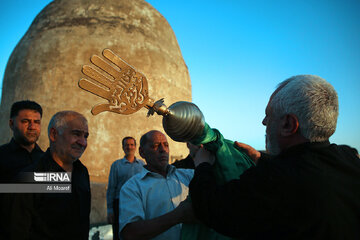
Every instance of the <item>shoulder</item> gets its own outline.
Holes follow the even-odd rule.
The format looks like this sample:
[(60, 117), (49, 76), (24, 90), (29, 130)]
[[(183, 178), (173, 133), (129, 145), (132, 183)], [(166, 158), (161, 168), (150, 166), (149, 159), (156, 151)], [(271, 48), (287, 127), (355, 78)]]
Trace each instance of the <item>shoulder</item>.
[(117, 168), (122, 164), (123, 160), (124, 159), (117, 159), (119, 160), (115, 160), (111, 165), (111, 169), (116, 169)]
[(138, 162), (143, 165), (145, 165), (146, 164), (144, 160), (137, 158), (135, 158), (137, 162)]
[(11, 143), (8, 143), (4, 144), (0, 146), (0, 150), (5, 150), (9, 148), (9, 144)]
[(358, 157), (359, 157), (359, 153), (357, 149), (349, 146), (347, 145), (340, 145), (332, 144), (332, 146), (335, 146), (340, 149), (344, 152), (349, 154), (356, 155)]
[(0, 153), (7, 152), (11, 150), (12, 148), (12, 146), (11, 141), (7, 143), (0, 146)]
[(180, 178), (181, 179), (185, 179), (189, 181), (193, 178), (194, 174), (194, 170), (192, 169), (179, 169), (173, 166), (172, 165), (173, 170), (172, 168), (173, 173), (171, 174), (173, 174)]
[(74, 167), (78, 168), (79, 170), (87, 174), (88, 176), (88, 170), (86, 166), (80, 161), (80, 159), (76, 160), (74, 163)]
[(147, 185), (149, 179), (152, 179), (151, 175), (147, 174), (150, 172), (147, 169), (143, 168), (142, 168), (140, 172), (137, 173), (128, 179), (124, 184), (121, 189), (126, 188), (136, 188), (140, 189)]
[(193, 175), (194, 173), (194, 169), (180, 169), (176, 168), (174, 169), (178, 174), (189, 175)]
[(142, 175), (141, 177), (139, 172), (138, 174), (136, 174), (126, 181), (122, 187), (121, 186), (120, 192), (136, 192), (140, 191), (141, 187), (143, 184), (141, 183), (142, 179)]

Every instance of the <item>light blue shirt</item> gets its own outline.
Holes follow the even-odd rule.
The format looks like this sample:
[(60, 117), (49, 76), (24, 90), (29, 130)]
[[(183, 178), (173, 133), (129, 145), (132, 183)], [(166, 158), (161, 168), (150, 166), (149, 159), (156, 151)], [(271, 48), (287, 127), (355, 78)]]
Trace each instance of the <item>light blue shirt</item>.
[[(177, 169), (173, 166), (169, 165), (166, 178), (159, 174), (151, 172), (144, 168), (142, 171), (134, 176), (125, 183), (120, 192), (119, 207), (119, 232), (129, 223), (141, 220), (148, 220), (165, 214), (171, 211), (177, 207), (181, 201), (185, 200), (188, 195), (188, 187), (195, 171), (191, 169)], [(181, 238), (181, 224), (177, 224), (153, 239), (160, 240), (176, 240)]]
[(143, 169), (143, 165), (145, 164), (142, 160), (135, 158), (134, 162), (130, 163), (126, 158), (121, 158), (123, 159), (116, 160), (111, 166), (109, 177), (107, 192), (106, 196), (107, 200), (107, 210), (108, 214), (113, 212), (113, 204), (114, 200), (119, 198), (121, 186), (122, 187), (126, 181), (134, 175), (138, 173)]

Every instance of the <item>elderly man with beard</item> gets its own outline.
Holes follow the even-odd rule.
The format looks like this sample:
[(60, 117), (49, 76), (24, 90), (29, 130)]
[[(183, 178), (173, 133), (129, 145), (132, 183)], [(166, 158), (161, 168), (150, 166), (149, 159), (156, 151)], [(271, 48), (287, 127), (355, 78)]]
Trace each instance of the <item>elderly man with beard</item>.
[(89, 135), (87, 121), (85, 117), (79, 113), (72, 111), (63, 111), (55, 114), (50, 121), (48, 128), (48, 133), (50, 146), (44, 155), (34, 167), (27, 169), (28, 172), (61, 172), (59, 173), (71, 172), (71, 193), (31, 193), (17, 194), (14, 198), (12, 206), (12, 212), (10, 220), (11, 224), (11, 239), (70, 239), (83, 240), (88, 239), (90, 206), (90, 186), (87, 168), (81, 163), (79, 159), (87, 147), (87, 139)]
[(120, 193), (119, 218), (120, 225), (119, 228), (122, 239), (162, 239), (166, 240), (171, 239), (180, 239), (181, 227), (181, 223), (186, 222), (185, 215), (186, 203), (180, 204), (188, 196), (188, 185), (193, 175), (193, 169), (179, 169), (169, 164), (169, 146), (165, 135), (159, 131), (153, 130), (143, 135), (140, 140), (140, 146), (139, 150), (140, 154), (146, 161), (147, 165), (145, 165), (141, 172), (129, 179), (123, 186)]
[(211, 165), (214, 161), (214, 157), (204, 149), (199, 150), (195, 158), (196, 169), (194, 177), (190, 184), (190, 195), (192, 199), (194, 212), (197, 217), (208, 226), (225, 235), (237, 238), (258, 239), (360, 239), (360, 162), (355, 149), (342, 145), (330, 144), (329, 138), (335, 132), (338, 114), (338, 101), (337, 94), (333, 87), (322, 78), (311, 75), (299, 75), (288, 79), (281, 83), (270, 98), (263, 123), (266, 127), (266, 146), (268, 154), (261, 153), (243, 144), (237, 145), (246, 148), (250, 156), (257, 161), (257, 166), (247, 170), (237, 179), (220, 186), (216, 183)]

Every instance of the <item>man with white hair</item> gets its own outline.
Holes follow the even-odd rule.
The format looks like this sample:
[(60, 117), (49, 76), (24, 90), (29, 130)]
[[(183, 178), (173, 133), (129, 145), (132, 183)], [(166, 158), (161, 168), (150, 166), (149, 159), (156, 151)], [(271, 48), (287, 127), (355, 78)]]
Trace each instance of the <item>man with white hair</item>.
[(233, 180), (221, 186), (217, 186), (211, 165), (215, 158), (204, 149), (199, 150), (195, 158), (196, 171), (189, 189), (195, 215), (208, 226), (225, 235), (237, 238), (244, 237), (248, 239), (360, 239), (360, 162), (355, 149), (342, 145), (330, 144), (329, 138), (335, 132), (338, 114), (338, 100), (336, 91), (328, 82), (319, 77), (311, 75), (300, 75), (288, 79), (281, 83), (272, 95), (266, 108), (266, 115), (262, 123), (266, 126), (266, 142), (267, 154), (261, 153), (244, 144), (237, 145), (246, 148), (250, 156), (257, 161), (257, 166), (249, 169), (243, 173), (239, 179)]
[(89, 229), (90, 201), (90, 188), (89, 175), (86, 167), (81, 163), (79, 159), (87, 147), (87, 139), (89, 135), (87, 121), (85, 117), (78, 112), (70, 111), (62, 111), (55, 114), (50, 121), (48, 128), (48, 133), (50, 145), (45, 154), (35, 166), (25, 170), (28, 172), (58, 172), (62, 173), (71, 172), (71, 192), (68, 193), (64, 192), (59, 193), (55, 192), (45, 193), (27, 193), (15, 195), (11, 211), (11, 239), (70, 239), (83, 240), (88, 239)]

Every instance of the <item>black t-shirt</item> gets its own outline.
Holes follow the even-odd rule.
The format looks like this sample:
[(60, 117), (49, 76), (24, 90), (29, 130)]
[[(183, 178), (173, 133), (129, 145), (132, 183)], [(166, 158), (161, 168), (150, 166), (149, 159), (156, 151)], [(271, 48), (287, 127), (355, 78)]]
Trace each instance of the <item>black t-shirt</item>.
[(36, 164), (36, 163), (42, 156), (44, 152), (40, 148), (37, 144), (36, 144), (34, 149), (29, 153), (25, 148), (22, 147), (12, 138), (10, 142), (1, 146), (0, 147), (0, 183), (10, 183), (14, 177), (18, 175), (21, 170), (27, 167), (32, 164)]

